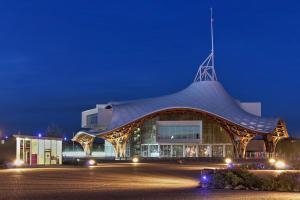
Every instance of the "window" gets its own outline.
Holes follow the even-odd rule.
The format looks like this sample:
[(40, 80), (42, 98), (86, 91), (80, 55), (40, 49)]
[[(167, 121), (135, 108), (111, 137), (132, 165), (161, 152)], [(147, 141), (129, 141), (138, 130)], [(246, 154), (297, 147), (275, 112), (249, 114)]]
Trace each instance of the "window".
[(209, 145), (199, 145), (199, 157), (210, 157), (211, 153), (211, 146)]
[(171, 145), (160, 145), (160, 157), (171, 157)]
[(186, 145), (185, 149), (185, 153), (186, 157), (196, 157), (197, 145)]
[(233, 157), (234, 155), (233, 149), (233, 145), (226, 145), (225, 148), (225, 153), (226, 157)]
[(194, 125), (159, 125), (158, 130), (158, 139), (171, 139), (169, 140), (178, 139), (200, 139), (200, 126)]
[(176, 157), (183, 157), (183, 145), (173, 145), (173, 155), (171, 156)]
[(96, 126), (98, 121), (98, 117), (97, 114), (98, 116), (97, 112), (96, 114), (87, 115), (87, 126)]
[(25, 140), (25, 147), (26, 149), (30, 149), (30, 140)]
[(213, 145), (212, 148), (212, 156), (215, 157), (223, 157), (223, 145)]
[(149, 157), (159, 157), (159, 150), (158, 145), (149, 145)]
[(144, 157), (148, 157), (148, 145), (141, 145), (142, 151), (142, 155), (140, 156)]

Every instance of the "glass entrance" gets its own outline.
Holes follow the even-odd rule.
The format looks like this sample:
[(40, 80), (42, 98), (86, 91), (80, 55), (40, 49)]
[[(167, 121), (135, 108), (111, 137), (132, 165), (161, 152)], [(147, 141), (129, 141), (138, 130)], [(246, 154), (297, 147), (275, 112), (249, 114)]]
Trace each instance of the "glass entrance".
[(50, 165), (51, 163), (51, 152), (49, 151), (45, 151), (45, 165)]

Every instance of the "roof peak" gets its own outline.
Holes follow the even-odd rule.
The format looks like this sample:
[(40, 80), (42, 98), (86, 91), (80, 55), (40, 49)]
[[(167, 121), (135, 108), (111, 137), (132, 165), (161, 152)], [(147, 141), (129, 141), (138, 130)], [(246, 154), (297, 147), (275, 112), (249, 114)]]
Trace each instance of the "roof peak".
[(194, 82), (207, 81), (217, 81), (217, 78), (214, 67), (214, 43), (213, 24), (213, 17), (212, 8), (210, 9), (211, 13), (210, 19), (211, 38), (211, 52), (209, 55), (199, 67), (196, 76), (194, 80)]

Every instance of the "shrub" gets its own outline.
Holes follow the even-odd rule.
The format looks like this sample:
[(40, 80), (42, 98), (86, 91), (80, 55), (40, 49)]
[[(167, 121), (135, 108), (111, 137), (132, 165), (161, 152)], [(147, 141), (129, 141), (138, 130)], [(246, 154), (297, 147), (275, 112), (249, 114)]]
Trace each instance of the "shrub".
[(268, 177), (264, 177), (262, 180), (262, 182), (260, 186), (261, 190), (270, 191), (275, 190), (276, 188), (276, 177), (272, 176), (266, 176)]
[(234, 170), (237, 175), (243, 180), (244, 184), (245, 187), (252, 188), (259, 188), (262, 183), (262, 179), (246, 170), (242, 170), (239, 169), (235, 170)]
[(228, 180), (226, 178), (226, 172), (223, 170), (221, 170), (217, 173), (213, 174), (213, 177), (211, 182), (210, 187), (221, 189), (225, 187), (228, 183), (227, 182)]
[(282, 173), (276, 177), (276, 190), (281, 191), (291, 191), (300, 190), (300, 173)]
[(269, 176), (261, 178), (253, 174), (246, 170), (240, 169), (235, 169), (231, 170), (217, 170), (213, 173), (209, 174), (211, 178), (208, 184), (210, 188), (224, 189), (225, 188), (247, 188), (255, 190), (263, 190), (270, 191), (274, 190), (279, 191), (300, 191), (300, 173), (283, 173), (277, 176), (278, 177), (273, 176)]

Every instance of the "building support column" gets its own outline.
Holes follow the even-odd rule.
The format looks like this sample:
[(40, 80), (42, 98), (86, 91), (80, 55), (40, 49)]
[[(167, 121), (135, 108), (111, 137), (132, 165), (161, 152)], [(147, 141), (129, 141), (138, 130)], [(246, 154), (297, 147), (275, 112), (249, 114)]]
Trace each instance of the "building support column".
[(126, 149), (127, 143), (134, 130), (137, 126), (136, 125), (132, 127), (127, 127), (111, 133), (112, 134), (105, 135), (100, 137), (110, 142), (113, 146), (115, 151), (115, 159), (117, 160), (126, 158)]
[(89, 136), (85, 135), (81, 137), (76, 140), (83, 148), (84, 151), (87, 156), (90, 156), (92, 154), (92, 150), (93, 144), (95, 137), (91, 136)]
[(236, 141), (236, 145), (237, 153), (238, 158), (244, 159), (245, 158), (246, 150), (248, 143), (252, 140), (253, 136), (238, 136)]
[(250, 134), (239, 135), (237, 134), (229, 133), (233, 145), (235, 158), (239, 159), (243, 159), (245, 158), (246, 150), (248, 144), (254, 137), (254, 135)]
[(276, 152), (276, 148), (278, 141), (282, 138), (280, 137), (274, 136), (270, 134), (268, 134), (263, 137), (266, 149), (266, 153), (267, 152), (269, 157), (274, 157)]
[(113, 139), (106, 139), (107, 141), (111, 143), (114, 148), (115, 152), (115, 159), (117, 160), (121, 159), (125, 159), (126, 157), (126, 152), (127, 138), (128, 140), (127, 136), (122, 136), (124, 137), (121, 137)]

